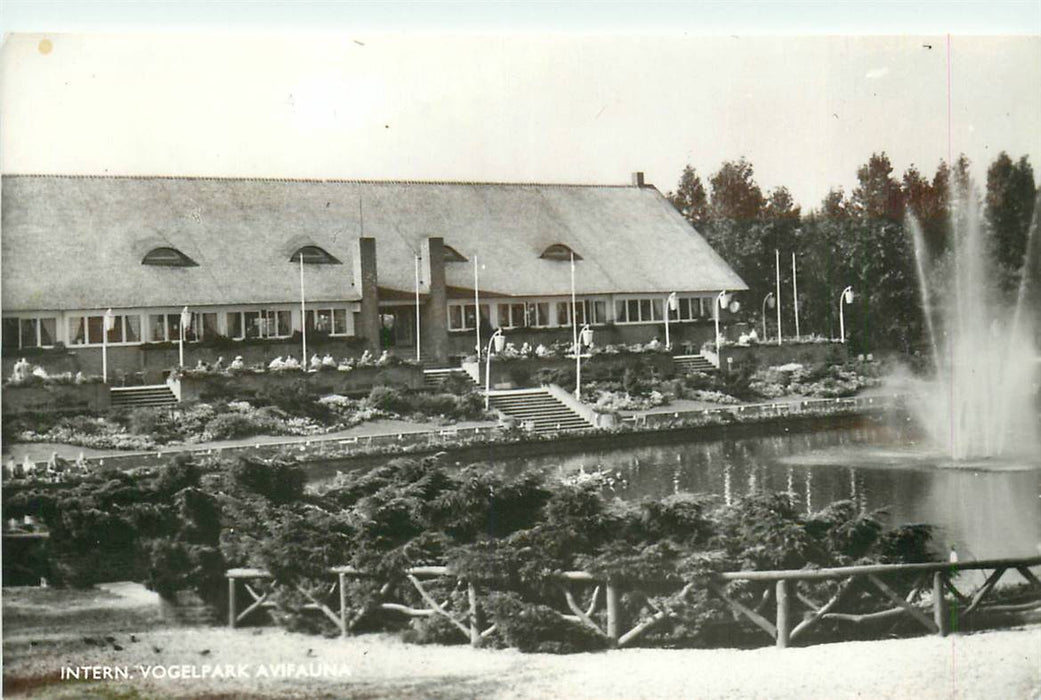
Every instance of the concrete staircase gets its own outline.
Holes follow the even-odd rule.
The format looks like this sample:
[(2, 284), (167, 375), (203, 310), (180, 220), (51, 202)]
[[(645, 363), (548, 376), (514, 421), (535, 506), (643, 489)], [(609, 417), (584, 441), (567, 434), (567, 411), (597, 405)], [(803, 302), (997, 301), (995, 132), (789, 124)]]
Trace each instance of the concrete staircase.
[(155, 385), (124, 387), (112, 387), (110, 395), (112, 408), (157, 407), (165, 407), (177, 405), (178, 400), (167, 384)]
[(593, 425), (544, 389), (526, 389), (492, 392), (490, 396), (490, 406), (538, 433), (547, 433), (591, 429)]
[(679, 355), (672, 357), (678, 374), (682, 375), (693, 372), (711, 373), (716, 371), (717, 368), (708, 360), (700, 354), (694, 355)]
[(457, 367), (453, 368), (440, 368), (433, 367), (429, 368), (424, 368), (424, 387), (432, 389), (438, 388), (448, 378), (454, 376), (461, 376), (472, 382), (472, 377), (461, 368)]

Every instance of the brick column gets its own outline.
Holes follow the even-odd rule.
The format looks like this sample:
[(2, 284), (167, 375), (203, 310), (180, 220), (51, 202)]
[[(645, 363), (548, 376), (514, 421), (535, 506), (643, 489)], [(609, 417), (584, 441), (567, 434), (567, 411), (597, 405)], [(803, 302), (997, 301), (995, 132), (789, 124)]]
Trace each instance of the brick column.
[(376, 245), (376, 239), (369, 237), (362, 237), (357, 240), (353, 258), (353, 277), (356, 290), (361, 295), (360, 310), (355, 332), (365, 339), (368, 350), (378, 356), (381, 351), (379, 333), (380, 329)]
[(427, 302), (422, 308), (421, 322), (422, 350), (423, 359), (434, 358), (442, 361), (446, 359), (448, 350), (447, 315), (447, 301), (443, 239), (439, 237), (430, 237), (423, 240), (422, 244), (423, 272), (428, 285), (429, 295)]

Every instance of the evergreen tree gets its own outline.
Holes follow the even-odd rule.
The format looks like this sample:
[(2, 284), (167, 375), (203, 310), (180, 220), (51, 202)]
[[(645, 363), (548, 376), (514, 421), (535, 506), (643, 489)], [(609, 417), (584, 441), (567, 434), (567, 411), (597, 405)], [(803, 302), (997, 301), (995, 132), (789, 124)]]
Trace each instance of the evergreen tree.
[(708, 196), (705, 188), (700, 178), (693, 167), (688, 164), (683, 171), (675, 193), (671, 192), (666, 196), (680, 213), (699, 231), (703, 228), (708, 218)]

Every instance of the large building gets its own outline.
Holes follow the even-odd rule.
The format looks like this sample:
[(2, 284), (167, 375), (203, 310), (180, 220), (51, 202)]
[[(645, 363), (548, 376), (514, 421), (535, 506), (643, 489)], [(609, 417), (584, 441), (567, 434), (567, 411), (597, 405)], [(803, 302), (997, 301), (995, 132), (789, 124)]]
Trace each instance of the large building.
[(744, 291), (746, 285), (654, 187), (637, 172), (628, 186), (100, 176), (4, 175), (2, 183), (2, 299), (5, 372), (16, 357), (50, 347), (87, 373), (99, 373), (106, 310), (116, 316), (107, 338), (108, 365), (126, 372), (152, 371), (174, 363), (183, 307), (192, 311), (185, 333), (190, 361), (237, 354), (274, 355), (292, 351), (305, 323), (310, 346), (338, 357), (389, 348), (402, 357), (415, 357), (434, 362), (473, 352), (477, 335), (499, 327), (517, 347), (571, 337), (573, 281), (578, 304), (574, 317), (596, 330), (596, 343), (664, 341), (664, 314), (671, 292), (680, 298), (669, 323), (674, 347), (696, 347), (713, 336), (713, 302), (720, 291)]

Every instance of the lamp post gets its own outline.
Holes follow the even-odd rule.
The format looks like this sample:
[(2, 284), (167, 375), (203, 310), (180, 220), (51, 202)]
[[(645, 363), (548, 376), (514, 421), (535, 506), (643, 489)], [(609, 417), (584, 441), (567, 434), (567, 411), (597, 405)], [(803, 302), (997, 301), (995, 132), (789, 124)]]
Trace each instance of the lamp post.
[(416, 362), (421, 362), (421, 335), (420, 312), (420, 257), (417, 253), (415, 256), (415, 309), (416, 321), (415, 326)]
[(180, 315), (179, 352), (179, 364), (182, 369), (184, 366), (184, 344), (186, 328), (191, 322), (191, 314), (187, 306), (185, 306)]
[(730, 296), (726, 290), (722, 290), (715, 299), (714, 308), (715, 335), (716, 341), (716, 349), (717, 357), (720, 352), (721, 347), (720, 320), (720, 309), (725, 307), (729, 304)]
[(505, 337), (502, 332), (502, 328), (497, 328), (489, 340), (487, 351), (486, 368), (485, 410), (487, 411), (490, 407), (490, 362), (493, 345), (496, 353), (502, 352), (505, 342)]
[(766, 343), (767, 337), (767, 331), (766, 310), (768, 306), (772, 309), (776, 305), (776, 300), (773, 292), (769, 292), (764, 298), (762, 306), (763, 337), (762, 342)]
[(307, 363), (307, 335), (306, 312), (305, 297), (304, 274), (304, 257), (303, 250), (298, 252), (299, 260), (300, 305), (301, 311), (301, 326), (302, 352), (301, 365), (306, 371)]
[(678, 311), (679, 305), (678, 298), (676, 292), (671, 292), (666, 299), (664, 314), (665, 318), (665, 344), (667, 350), (671, 350), (670, 329), (670, 311)]
[(480, 323), (479, 295), (478, 286), (479, 282), (478, 263), (478, 257), (475, 253), (473, 257), (474, 267), (474, 290), (475, 312), (475, 328), (476, 340), (475, 351), (477, 355), (478, 364), (480, 359), (480, 350), (482, 346), (481, 342)]
[(846, 341), (844, 326), (844, 304), (852, 304), (854, 297), (852, 286), (847, 286), (840, 295), (839, 302), (840, 337), (840, 342), (845, 343)]
[(581, 400), (581, 368), (582, 346), (591, 346), (593, 341), (593, 332), (588, 323), (583, 326), (580, 332), (576, 334), (577, 341), (574, 347), (576, 362), (576, 385), (575, 396), (577, 400)]
[(104, 313), (103, 328), (102, 360), (103, 368), (103, 382), (107, 384), (107, 339), (108, 333), (115, 327), (115, 317), (111, 308)]

